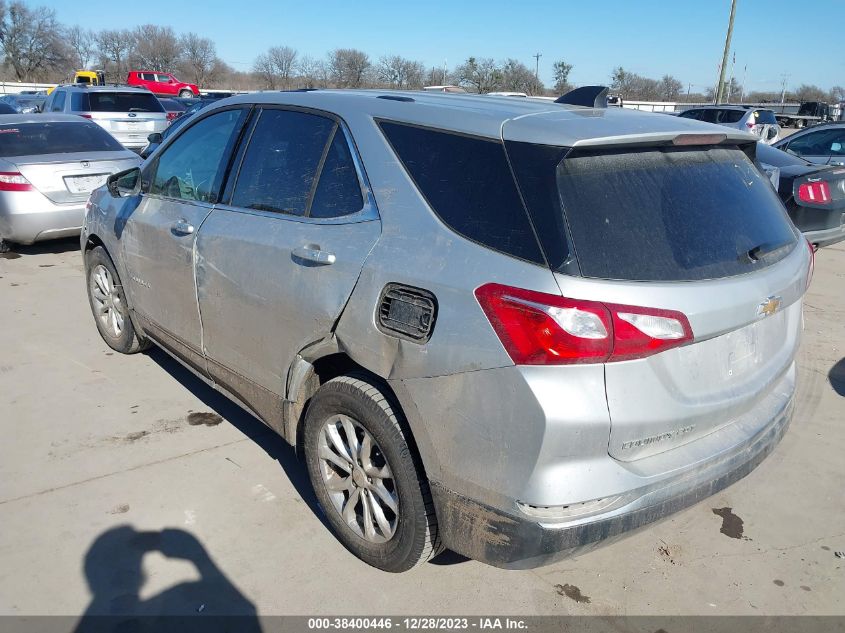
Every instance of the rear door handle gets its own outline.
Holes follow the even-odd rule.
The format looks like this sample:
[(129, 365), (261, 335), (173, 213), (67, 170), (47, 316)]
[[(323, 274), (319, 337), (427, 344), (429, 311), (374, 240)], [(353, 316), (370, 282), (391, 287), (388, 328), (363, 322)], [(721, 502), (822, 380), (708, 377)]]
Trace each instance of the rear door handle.
[(330, 265), (336, 262), (336, 257), (334, 253), (322, 250), (318, 245), (309, 244), (309, 245), (300, 247), (293, 250), (293, 254), (295, 258), (323, 265)]
[(194, 233), (195, 227), (191, 224), (184, 218), (180, 218), (171, 225), (171, 230), (173, 234), (180, 235), (189, 235)]

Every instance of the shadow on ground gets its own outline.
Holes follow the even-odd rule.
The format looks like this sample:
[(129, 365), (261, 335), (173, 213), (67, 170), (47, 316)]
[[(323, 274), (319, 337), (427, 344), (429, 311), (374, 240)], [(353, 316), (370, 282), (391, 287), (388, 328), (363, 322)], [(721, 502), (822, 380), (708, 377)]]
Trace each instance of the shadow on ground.
[(205, 405), (225, 419), (279, 463), (299, 495), (326, 529), (330, 529), (312, 489), (304, 463), (299, 461), (293, 448), (289, 445), (277, 434), (256, 418), (199, 378), (163, 351), (155, 347), (147, 353), (153, 360), (184, 387), (202, 401)]
[(40, 242), (28, 246), (16, 244), (12, 244), (10, 253), (4, 253), (6, 259), (13, 259), (15, 254), (24, 257), (33, 255), (52, 254), (58, 254), (80, 250), (80, 244), (79, 237), (72, 237)]
[[(200, 617), (206, 625), (202, 630), (217, 630), (215, 616), (236, 616), (233, 629), (250, 633), (261, 631), (254, 604), (243, 595), (219, 568), (199, 540), (192, 534), (182, 529), (166, 529), (159, 531), (138, 531), (127, 524), (107, 530), (96, 538), (86, 553), (83, 568), (92, 598), (88, 607), (75, 628), (75, 632), (107, 631), (184, 631), (186, 623), (183, 616), (193, 616), (191, 624), (198, 624), (194, 617)], [(181, 582), (145, 599), (139, 595), (147, 579), (142, 564), (144, 556), (155, 551), (169, 560), (187, 561), (195, 567), (198, 579)]]
[(829, 372), (828, 378), (831, 385), (838, 395), (845, 397), (845, 358), (843, 358), (834, 365)]
[[(278, 462), (293, 485), (299, 495), (326, 529), (332, 532), (313, 491), (304, 462), (298, 460), (295, 451), (279, 436), (260, 421), (200, 379), (163, 351), (154, 347), (147, 353), (157, 364), (204, 403), (208, 407), (229, 422), (266, 452), (272, 458)], [(457, 564), (470, 560), (452, 551), (447, 550), (430, 561), (432, 564), (444, 566)]]

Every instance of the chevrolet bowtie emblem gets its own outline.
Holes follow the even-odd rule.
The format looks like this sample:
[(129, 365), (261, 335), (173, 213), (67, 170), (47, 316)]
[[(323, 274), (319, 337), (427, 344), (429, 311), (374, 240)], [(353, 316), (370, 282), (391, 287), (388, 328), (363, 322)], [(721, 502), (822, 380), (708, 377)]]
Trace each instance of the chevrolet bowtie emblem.
[(766, 300), (759, 304), (756, 311), (758, 318), (764, 318), (775, 314), (780, 308), (783, 299), (779, 296), (769, 296)]

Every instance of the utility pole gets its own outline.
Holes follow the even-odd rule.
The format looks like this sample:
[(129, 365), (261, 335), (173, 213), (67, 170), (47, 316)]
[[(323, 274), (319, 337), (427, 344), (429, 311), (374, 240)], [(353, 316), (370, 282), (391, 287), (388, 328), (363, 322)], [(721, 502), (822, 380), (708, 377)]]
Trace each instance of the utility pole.
[(781, 114), (784, 111), (785, 95), (787, 83), (789, 78), (789, 74), (783, 74), (781, 77), (782, 81), (781, 82), (782, 87), (781, 104), (782, 108), (781, 109)]
[(539, 67), (539, 60), (541, 56), (542, 58), (542, 54), (538, 52), (533, 55), (536, 61), (535, 66), (535, 79), (538, 79)]
[(737, 0), (731, 0), (731, 8), (722, 61), (720, 71), (719, 80), (715, 94), (716, 103), (721, 103), (724, 91), (724, 87), (725, 75), (731, 43), (735, 14), (736, 4)]
[(444, 59), (443, 72), (443, 77), (442, 84), (446, 86), (447, 68), (447, 59)]

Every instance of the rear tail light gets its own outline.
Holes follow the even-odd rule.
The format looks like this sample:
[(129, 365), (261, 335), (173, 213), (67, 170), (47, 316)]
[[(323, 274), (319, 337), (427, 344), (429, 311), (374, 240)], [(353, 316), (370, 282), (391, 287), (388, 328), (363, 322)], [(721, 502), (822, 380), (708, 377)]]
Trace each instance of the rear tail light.
[(176, 119), (181, 115), (181, 112), (173, 111), (166, 113), (167, 121), (171, 122)]
[(23, 175), (18, 172), (0, 172), (0, 191), (29, 191), (33, 189), (32, 185), (29, 182)]
[(645, 357), (691, 342), (694, 336), (685, 314), (674, 311), (573, 299), (496, 284), (487, 284), (476, 289), (475, 294), (484, 312), (512, 360), (519, 365), (554, 365), (611, 362)]
[(803, 183), (799, 185), (798, 196), (801, 201), (817, 204), (828, 204), (831, 200), (831, 193), (829, 183), (825, 181), (821, 180), (819, 181)]
[(746, 126), (750, 129), (754, 128), (755, 124), (751, 122), (746, 122)]

